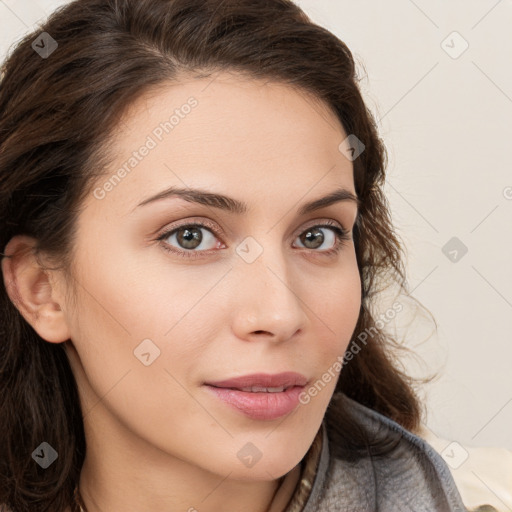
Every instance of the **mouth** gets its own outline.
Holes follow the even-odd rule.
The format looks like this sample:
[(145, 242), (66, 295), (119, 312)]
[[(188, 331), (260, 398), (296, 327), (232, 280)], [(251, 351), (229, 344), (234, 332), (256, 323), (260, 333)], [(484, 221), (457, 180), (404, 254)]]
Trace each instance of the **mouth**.
[(238, 388), (227, 388), (216, 386), (211, 387), (216, 387), (220, 389), (229, 389), (247, 392), (258, 393), (264, 392), (267, 393), (279, 393), (285, 391), (289, 389), (294, 386), (289, 386), (283, 387), (285, 386), (275, 387), (267, 387), (257, 386)]
[(292, 412), (299, 405), (299, 397), (307, 383), (308, 379), (302, 375), (294, 372), (286, 372), (273, 375), (265, 374), (255, 374), (222, 381), (204, 383), (205, 388), (216, 397), (232, 408), (255, 420), (271, 420), (276, 419)]
[(206, 382), (205, 384), (213, 387), (235, 389), (250, 392), (281, 392), (294, 386), (305, 386), (309, 380), (303, 375), (296, 372), (284, 372), (277, 374), (266, 374), (264, 373), (252, 374), (220, 381)]

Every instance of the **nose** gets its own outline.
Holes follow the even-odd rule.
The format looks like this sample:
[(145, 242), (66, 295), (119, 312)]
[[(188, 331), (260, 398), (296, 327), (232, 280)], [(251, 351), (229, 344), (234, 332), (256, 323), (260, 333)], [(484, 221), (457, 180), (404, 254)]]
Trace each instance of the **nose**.
[(297, 275), (297, 269), (291, 268), (290, 262), (286, 262), (282, 251), (265, 249), (257, 259), (249, 264), (241, 260), (236, 262), (232, 278), (236, 284), (232, 294), (233, 306), (232, 329), (238, 338), (246, 340), (266, 339), (277, 342), (290, 339), (303, 331), (309, 318), (306, 313), (307, 307), (302, 296), (307, 290), (307, 286), (301, 286), (305, 281), (302, 276)]

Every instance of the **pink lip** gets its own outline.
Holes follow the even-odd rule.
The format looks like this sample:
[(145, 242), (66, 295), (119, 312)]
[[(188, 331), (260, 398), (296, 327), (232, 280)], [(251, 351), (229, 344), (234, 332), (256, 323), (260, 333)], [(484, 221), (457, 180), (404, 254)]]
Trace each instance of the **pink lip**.
[(295, 386), (306, 386), (308, 379), (301, 374), (294, 372), (282, 372), (284, 373), (274, 374), (257, 373), (221, 381), (206, 382), (207, 385), (222, 388), (240, 389), (246, 387), (256, 386), (269, 387), (278, 387), (282, 386), (286, 387)]
[[(292, 371), (273, 375), (265, 374), (254, 374), (222, 381), (204, 383), (207, 389), (223, 401), (253, 419), (266, 420), (272, 420), (290, 413), (298, 406), (300, 394), (309, 380), (302, 375)], [(285, 387), (283, 392), (246, 392), (239, 389), (252, 386), (271, 387)]]

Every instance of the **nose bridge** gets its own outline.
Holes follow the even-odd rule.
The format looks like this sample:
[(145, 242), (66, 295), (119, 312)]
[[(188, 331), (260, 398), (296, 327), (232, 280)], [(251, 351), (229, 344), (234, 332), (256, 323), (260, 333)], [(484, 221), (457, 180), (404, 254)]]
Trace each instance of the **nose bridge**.
[(249, 237), (237, 247), (238, 259), (235, 266), (236, 278), (240, 286), (235, 323), (240, 330), (238, 334), (242, 337), (254, 332), (265, 331), (272, 334), (280, 339), (290, 337), (299, 329), (303, 328), (306, 317), (302, 301), (299, 297), (297, 288), (299, 281), (295, 278), (290, 259), (282, 246), (271, 233), (256, 240)]

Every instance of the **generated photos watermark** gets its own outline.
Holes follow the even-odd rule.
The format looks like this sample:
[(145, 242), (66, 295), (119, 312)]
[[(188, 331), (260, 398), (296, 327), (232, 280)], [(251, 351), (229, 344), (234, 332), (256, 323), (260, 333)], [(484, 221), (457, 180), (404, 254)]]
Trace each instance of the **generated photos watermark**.
[(180, 108), (176, 108), (168, 120), (162, 122), (152, 130), (151, 134), (147, 136), (145, 142), (135, 151), (132, 154), (109, 178), (105, 180), (101, 186), (95, 188), (92, 195), (99, 200), (103, 199), (151, 152), (164, 138), (168, 134), (186, 118), (199, 103), (196, 98), (190, 97)]
[(336, 360), (319, 379), (306, 390), (302, 391), (299, 396), (299, 400), (301, 404), (305, 405), (309, 403), (312, 397), (317, 396), (331, 380), (335, 379), (343, 367), (357, 355), (367, 344), (368, 337), (372, 337), (380, 331), (387, 323), (395, 318), (396, 314), (403, 310), (403, 306), (399, 301), (395, 301), (392, 306), (375, 321), (375, 326), (372, 326), (359, 333), (355, 341), (349, 344), (349, 348), (343, 356), (338, 356)]

